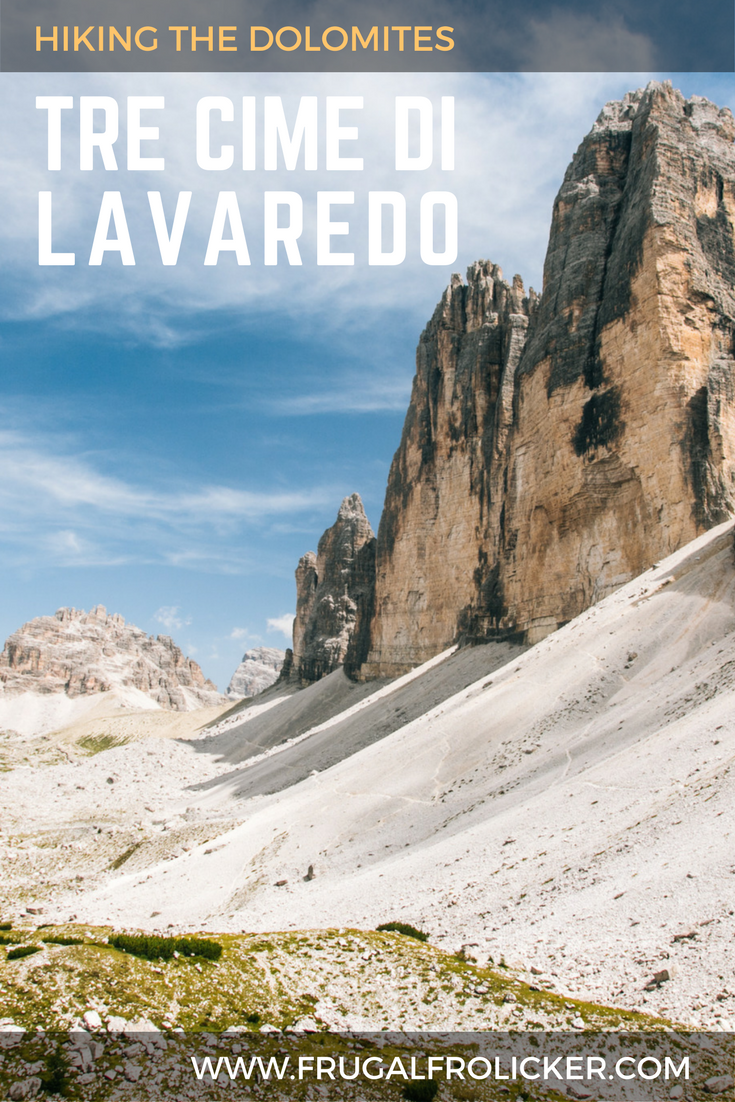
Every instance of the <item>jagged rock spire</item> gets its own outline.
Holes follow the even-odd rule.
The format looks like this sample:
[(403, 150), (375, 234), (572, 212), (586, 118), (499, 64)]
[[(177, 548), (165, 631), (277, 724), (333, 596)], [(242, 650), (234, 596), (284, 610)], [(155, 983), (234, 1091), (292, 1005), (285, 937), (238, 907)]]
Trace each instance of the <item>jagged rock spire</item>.
[[(317, 554), (309, 552), (302, 557), (296, 569), (297, 605), (293, 633), (293, 655), (286, 668), (286, 675), (304, 683), (315, 681), (331, 672), (344, 662), (357, 624), (366, 632), (369, 624), (371, 606), (365, 615), (365, 598), (370, 599), (373, 591), (375, 536), (366, 516), (360, 495), (355, 493), (342, 500), (335, 523), (325, 531), (319, 542)], [(366, 655), (356, 654), (352, 663), (359, 665)]]

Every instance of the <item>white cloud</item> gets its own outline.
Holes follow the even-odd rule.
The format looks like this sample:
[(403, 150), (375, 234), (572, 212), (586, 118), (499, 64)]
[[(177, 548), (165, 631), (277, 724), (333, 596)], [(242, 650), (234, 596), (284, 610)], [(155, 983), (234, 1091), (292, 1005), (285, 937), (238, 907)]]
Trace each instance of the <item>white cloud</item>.
[[(239, 74), (157, 74), (146, 77), (147, 92), (165, 96), (160, 145), (167, 166), (155, 183), (170, 219), (179, 190), (192, 190), (193, 196), (178, 265), (166, 268), (161, 264), (146, 193), (152, 185), (147, 174), (126, 171), (122, 136), (119, 168), (114, 184), (123, 194), (137, 266), (126, 268), (106, 257), (102, 275), (87, 263), (102, 190), (112, 185), (101, 167), (81, 174), (74, 142), (73, 112), (69, 112), (62, 166), (53, 183), (55, 249), (77, 251), (73, 280), (66, 269), (37, 266), (37, 191), (46, 186), (46, 117), (34, 108), (35, 94), (108, 94), (120, 101), (141, 82), (137, 74), (13, 74), (13, 107), (0, 123), (0, 199), (6, 216), (0, 227), (4, 264), (2, 310), (6, 317), (42, 317), (66, 313), (72, 323), (131, 332), (137, 340), (167, 345), (185, 342), (190, 327), (176, 325), (176, 318), (201, 319), (211, 310), (235, 309), (243, 316), (268, 313), (297, 320), (310, 331), (369, 334), (376, 315), (398, 307), (422, 320), (447, 283), (451, 268), (424, 266), (418, 253), (418, 204), (425, 191), (451, 189), (457, 196), (460, 213), (460, 251), (456, 271), (482, 256), (500, 263), (511, 276), (517, 270), (538, 288), (552, 202), (568, 160), (605, 100), (646, 82), (645, 73), (530, 73), (520, 74), (258, 74), (258, 111), (266, 94), (282, 95), (290, 119), (301, 95), (317, 94), (322, 111), (326, 94), (363, 95), (355, 153), (365, 158), (363, 172), (328, 173), (321, 159), (316, 171), (243, 172), (237, 162), (225, 172), (203, 172), (194, 165), (192, 116), (199, 96), (220, 94), (240, 103), (243, 82)], [(456, 100), (456, 170), (444, 173), (437, 165), (423, 172), (396, 173), (392, 149), (395, 96), (408, 92), (433, 98), (452, 94)], [(263, 192), (275, 187), (299, 192), (304, 198), (303, 267), (263, 266)], [(406, 262), (393, 268), (367, 266), (367, 191), (400, 190), (406, 197), (409, 215), (409, 248)], [(356, 267), (315, 266), (315, 192), (337, 188), (355, 191), (355, 205), (341, 213), (349, 215), (350, 235), (342, 244), (356, 253)], [(233, 256), (224, 255), (216, 268), (202, 267), (218, 191), (237, 190), (253, 267), (236, 267)], [(605, 50), (625, 48), (631, 67), (643, 67), (652, 58), (646, 40), (629, 32), (620, 20), (606, 23), (592, 17), (575, 18), (574, 29), (604, 62)], [(544, 22), (534, 22), (528, 36), (529, 68), (553, 41), (563, 47), (570, 32), (563, 14), (554, 13)]]
[(268, 618), (267, 623), (267, 628), (269, 632), (276, 632), (280, 633), (290, 640), (292, 636), (293, 623), (295, 618), (294, 614), (285, 614), (276, 618)]
[(68, 557), (72, 558), (89, 552), (91, 548), (89, 541), (82, 539), (74, 530), (61, 530), (50, 533), (46, 538), (46, 548), (55, 557), (63, 558)]
[(199, 521), (234, 518), (255, 518), (278, 514), (289, 514), (329, 500), (329, 494), (319, 489), (308, 492), (260, 492), (219, 485), (204, 485), (192, 492), (175, 487), (158, 490), (139, 487), (98, 472), (86, 458), (58, 453), (45, 441), (35, 441), (17, 432), (0, 430), (0, 501), (23, 497), (30, 501), (41, 498), (63, 509), (86, 505), (117, 516), (152, 517)]
[(163, 606), (154, 613), (153, 619), (165, 627), (170, 630), (179, 630), (191, 624), (191, 619), (182, 619), (179, 617), (180, 609), (178, 606)]
[[(339, 494), (333, 486), (256, 490), (212, 483), (194, 486), (172, 480), (144, 485), (107, 474), (98, 468), (111, 458), (73, 452), (74, 441), (51, 436), (0, 430), (0, 541), (17, 549), (19, 561), (31, 562), (41, 556), (45, 564), (84, 565), (160, 562), (188, 568), (241, 572), (246, 565), (242, 548), (235, 539), (244, 529), (269, 525), (277, 518), (295, 518), (331, 506)], [(116, 456), (116, 466), (126, 469), (125, 457)]]
[(250, 633), (248, 629), (236, 627), (232, 629), (229, 638), (236, 640), (242, 640), (249, 637)]
[(410, 373), (405, 373), (403, 378), (390, 377), (386, 379), (372, 374), (364, 374), (359, 378), (353, 376), (343, 377), (334, 386), (291, 396), (271, 398), (266, 404), (272, 412), (288, 416), (300, 416), (327, 413), (360, 413), (384, 411), (403, 411), (407, 408), (411, 391)]

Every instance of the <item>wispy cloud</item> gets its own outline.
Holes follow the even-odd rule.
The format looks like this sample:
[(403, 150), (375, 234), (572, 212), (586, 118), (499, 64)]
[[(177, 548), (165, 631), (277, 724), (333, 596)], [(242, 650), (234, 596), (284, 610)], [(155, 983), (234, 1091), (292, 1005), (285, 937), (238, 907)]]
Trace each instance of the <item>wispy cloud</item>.
[(247, 628), (243, 627), (234, 627), (224, 642), (231, 640), (239, 644), (247, 650), (257, 646), (263, 645), (264, 641), (263, 636)]
[(41, 498), (62, 508), (88, 506), (104, 512), (124, 516), (168, 518), (196, 522), (221, 518), (255, 518), (292, 513), (330, 500), (325, 490), (260, 492), (219, 485), (204, 485), (192, 491), (175, 488), (158, 491), (130, 484), (116, 478), (104, 475), (95, 470), (89, 459), (52, 453), (17, 432), (0, 431), (0, 502), (25, 496), (28, 502)]
[(361, 413), (405, 410), (410, 396), (411, 387), (410, 378), (382, 378), (366, 373), (360, 378), (343, 378), (332, 387), (324, 387), (299, 394), (269, 399), (266, 404), (271, 412), (285, 416), (304, 416), (326, 413)]
[(267, 628), (269, 632), (277, 632), (283, 635), (290, 640), (292, 636), (293, 623), (295, 618), (294, 614), (285, 614), (276, 618), (268, 618), (267, 623)]
[[(150, 181), (121, 167), (118, 175), (135, 250), (136, 268), (124, 268), (107, 257), (102, 277), (87, 262), (103, 178), (101, 171), (81, 173), (70, 152), (54, 185), (54, 234), (60, 248), (78, 252), (72, 279), (67, 268), (37, 267), (37, 190), (47, 185), (45, 115), (34, 108), (35, 95), (46, 90), (78, 95), (92, 88), (123, 101), (135, 76), (123, 74), (14, 75), (20, 106), (0, 120), (0, 192), (7, 216), (0, 227), (4, 255), (1, 314), (15, 318), (68, 317), (71, 325), (124, 333), (139, 342), (177, 347), (213, 311), (231, 310), (242, 316), (294, 321), (317, 332), (360, 331), (376, 312), (399, 308), (422, 318), (426, 302), (435, 302), (451, 271), (422, 264), (418, 248), (418, 205), (423, 192), (452, 188), (461, 210), (458, 270), (484, 254), (538, 284), (552, 200), (569, 156), (605, 100), (645, 81), (640, 74), (531, 74), (413, 74), (409, 83), (414, 94), (456, 96), (456, 169), (449, 175), (438, 167), (397, 177), (392, 146), (396, 94), (406, 94), (406, 74), (339, 74), (341, 93), (363, 95), (365, 106), (359, 121), (359, 147), (366, 169), (343, 182), (356, 193), (349, 221), (355, 268), (315, 265), (315, 192), (334, 187), (333, 174), (320, 164), (315, 173), (298, 166), (283, 183), (304, 196), (303, 268), (263, 267), (263, 192), (274, 184), (259, 168), (238, 195), (253, 265), (239, 270), (230, 256), (211, 269), (202, 267), (217, 194), (226, 180), (191, 167), (191, 117), (200, 94), (242, 95), (237, 74), (161, 74), (148, 78), (149, 87), (165, 97), (165, 172), (160, 183), (166, 210), (173, 209), (179, 189), (194, 192), (178, 265), (162, 266), (146, 194)], [(621, 17), (575, 16), (573, 24), (558, 10), (543, 22), (528, 15), (527, 67), (536, 69), (552, 43), (578, 63), (579, 44), (604, 67), (613, 51), (630, 59), (630, 69), (645, 69), (653, 56), (647, 38), (629, 31)], [(367, 264), (367, 190), (397, 190), (404, 192), (410, 213), (407, 261), (391, 269)], [(263, 74), (257, 78), (261, 93), (289, 96), (334, 94), (335, 74)], [(233, 169), (225, 184), (240, 187)], [(514, 16), (510, 33), (515, 37), (518, 22)]]
[[(235, 545), (238, 534), (253, 526), (261, 528), (278, 518), (307, 515), (331, 505), (338, 495), (332, 486), (263, 490), (208, 483), (194, 487), (170, 480), (161, 484), (130, 481), (100, 469), (104, 463), (125, 469), (125, 458), (74, 453), (69, 441), (11, 431), (0, 431), (0, 540), (27, 560), (42, 558), (46, 564), (81, 565), (156, 561), (187, 568), (242, 571), (244, 564), (243, 548)], [(158, 613), (177, 618), (177, 609), (163, 608)]]
[(157, 610), (153, 617), (156, 622), (161, 624), (169, 630), (179, 630), (191, 624), (191, 618), (183, 619), (179, 616), (180, 610), (179, 606), (163, 606)]

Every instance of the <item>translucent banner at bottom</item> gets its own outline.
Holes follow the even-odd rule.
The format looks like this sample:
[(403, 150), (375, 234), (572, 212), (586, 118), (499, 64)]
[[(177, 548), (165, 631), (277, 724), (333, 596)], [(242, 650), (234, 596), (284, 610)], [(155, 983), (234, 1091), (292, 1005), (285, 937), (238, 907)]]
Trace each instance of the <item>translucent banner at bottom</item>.
[(254, 1032), (237, 1028), (222, 1034), (138, 1031), (130, 1024), (121, 1033), (102, 1028), (63, 1033), (29, 1032), (16, 1027), (0, 1031), (0, 1094), (16, 1102), (50, 1095), (87, 1100), (170, 1100), (174, 1102), (208, 1098), (240, 1098), (372, 1100), (490, 1099), (529, 1100), (558, 1097), (632, 1102), (651, 1099), (688, 1099), (718, 1095), (723, 1099), (735, 1098), (733, 1073), (735, 1048), (734, 1035), (677, 1032), (613, 1033), (406, 1033)]

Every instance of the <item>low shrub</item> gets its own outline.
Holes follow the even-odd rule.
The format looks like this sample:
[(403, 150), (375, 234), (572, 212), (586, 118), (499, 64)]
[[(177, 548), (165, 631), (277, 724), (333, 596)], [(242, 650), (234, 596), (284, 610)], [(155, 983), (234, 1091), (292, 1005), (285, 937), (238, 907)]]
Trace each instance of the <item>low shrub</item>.
[(12, 929), (12, 922), (2, 922), (0, 925), (0, 931), (7, 931)]
[(17, 943), (18, 939), (18, 936), (9, 936), (0, 934), (0, 945), (8, 945)]
[(108, 941), (109, 945), (120, 950), (149, 960), (172, 959), (175, 953), (187, 957), (200, 957), (211, 960), (218, 960), (222, 953), (222, 945), (212, 940), (193, 937), (168, 937), (152, 935), (134, 935), (121, 934), (111, 936)]
[(41, 940), (45, 943), (59, 945), (63, 946), (78, 945), (84, 944), (84, 939), (82, 938), (57, 935), (48, 935), (42, 936)]
[(422, 931), (408, 924), (401, 922), (388, 922), (377, 926), (377, 930), (383, 932), (397, 932), (424, 942), (428, 941), (428, 935)]
[(407, 1084), (403, 1090), (404, 1097), (410, 1102), (430, 1102), (434, 1099), (438, 1092), (438, 1084), (433, 1078), (421, 1081), (414, 1081)]
[(7, 961), (20, 959), (38, 952), (42, 951), (42, 946), (32, 945), (28, 945), (24, 946), (18, 946), (15, 948), (7, 950)]
[(48, 1057), (45, 1071), (41, 1073), (40, 1077), (43, 1089), (47, 1094), (65, 1096), (69, 1093), (68, 1065), (59, 1050)]

